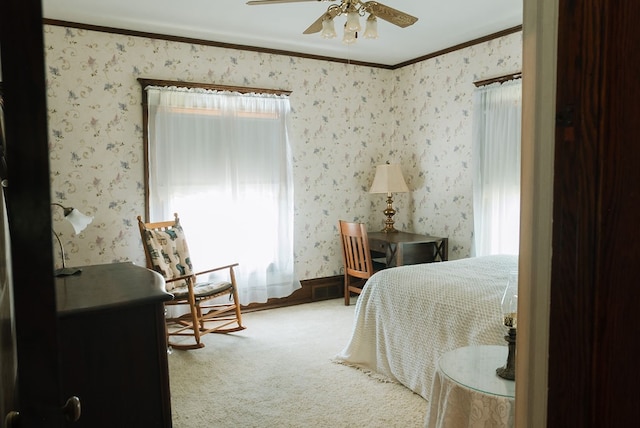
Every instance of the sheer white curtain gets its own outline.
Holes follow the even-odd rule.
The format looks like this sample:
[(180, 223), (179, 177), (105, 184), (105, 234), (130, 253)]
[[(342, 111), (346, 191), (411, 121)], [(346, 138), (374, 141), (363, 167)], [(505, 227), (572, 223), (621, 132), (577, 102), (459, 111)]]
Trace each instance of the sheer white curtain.
[(269, 299), (288, 296), (301, 286), (294, 273), (293, 242), (293, 190), (291, 156), (287, 134), (287, 125), (290, 108), (288, 96), (261, 94), (242, 94), (234, 92), (168, 87), (147, 87), (148, 102), (150, 221), (172, 220), (174, 211), (178, 213), (187, 236), (195, 269), (235, 262), (239, 263), (237, 274), (240, 303), (265, 302)]
[(500, 82), (476, 89), (474, 103), (473, 152), (474, 183), (474, 255), (478, 256), (494, 254), (518, 254), (519, 248), (521, 125), (521, 79), (500, 84)]

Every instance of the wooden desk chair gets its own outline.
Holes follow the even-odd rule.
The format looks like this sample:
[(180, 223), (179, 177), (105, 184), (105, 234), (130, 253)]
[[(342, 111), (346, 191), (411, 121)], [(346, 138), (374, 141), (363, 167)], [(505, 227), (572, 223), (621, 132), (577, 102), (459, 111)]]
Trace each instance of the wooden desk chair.
[[(350, 305), (350, 298), (352, 293), (360, 294), (367, 279), (371, 277), (374, 273), (384, 268), (383, 264), (375, 263), (371, 255), (366, 227), (364, 223), (348, 222), (339, 219), (339, 227), (341, 239), (344, 267), (344, 289), (345, 305)], [(352, 282), (352, 278), (357, 278), (357, 281)]]
[[(185, 236), (176, 212), (175, 220), (151, 223), (144, 223), (140, 216), (137, 217), (148, 268), (157, 271), (165, 278), (166, 290), (173, 295), (173, 300), (165, 303), (166, 306), (188, 305), (188, 312), (179, 316), (170, 316), (166, 318), (168, 344), (177, 349), (194, 349), (204, 347), (200, 336), (209, 333), (228, 333), (245, 329), (242, 322), (234, 269), (238, 263), (196, 272), (193, 269)], [(228, 280), (198, 281), (198, 276), (218, 271), (227, 273)], [(193, 336), (193, 343), (175, 342), (170, 339), (180, 336)], [(228, 296), (228, 302), (215, 303), (210, 300), (222, 296)]]

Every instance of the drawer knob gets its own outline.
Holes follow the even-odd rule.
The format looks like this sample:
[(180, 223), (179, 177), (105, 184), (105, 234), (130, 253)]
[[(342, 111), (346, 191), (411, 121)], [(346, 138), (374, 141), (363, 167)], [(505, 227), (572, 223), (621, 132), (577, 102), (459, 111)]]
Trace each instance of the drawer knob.
[(63, 412), (68, 422), (76, 422), (80, 419), (81, 413), (81, 407), (80, 400), (77, 396), (73, 396), (68, 399), (63, 407)]

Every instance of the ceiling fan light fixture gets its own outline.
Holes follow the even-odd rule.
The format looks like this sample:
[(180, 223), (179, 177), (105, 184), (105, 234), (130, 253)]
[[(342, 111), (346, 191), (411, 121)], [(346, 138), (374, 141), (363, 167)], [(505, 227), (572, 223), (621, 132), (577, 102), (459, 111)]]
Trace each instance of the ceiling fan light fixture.
[(377, 24), (377, 17), (372, 14), (370, 14), (366, 21), (365, 32), (364, 30), (363, 36), (364, 38), (369, 39), (377, 39), (378, 37)]
[(322, 21), (322, 26), (321, 37), (328, 39), (335, 38), (337, 35), (335, 28), (334, 21), (333, 19), (326, 19)]
[(416, 22), (418, 18), (380, 3), (376, 0), (252, 0), (248, 0), (247, 5), (258, 5), (301, 2), (322, 1), (333, 2), (322, 15), (313, 22), (302, 34), (310, 34), (320, 33), (321, 37), (328, 39), (337, 37), (334, 26), (333, 19), (338, 16), (346, 15), (346, 21), (344, 25), (344, 35), (342, 40), (346, 44), (352, 44), (357, 41), (358, 35), (362, 30), (360, 18), (370, 14), (366, 20), (366, 27), (362, 37), (372, 39), (378, 38), (377, 23), (377, 18), (381, 19), (402, 28), (412, 25)]

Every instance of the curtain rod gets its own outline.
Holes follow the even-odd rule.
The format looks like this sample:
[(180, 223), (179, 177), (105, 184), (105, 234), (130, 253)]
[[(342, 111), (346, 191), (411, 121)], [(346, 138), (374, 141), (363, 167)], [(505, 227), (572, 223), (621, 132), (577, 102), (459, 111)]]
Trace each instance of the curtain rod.
[(181, 81), (151, 79), (139, 78), (137, 79), (143, 88), (147, 86), (171, 86), (191, 88), (198, 88), (210, 90), (218, 90), (245, 93), (250, 93), (284, 95), (289, 96), (292, 92), (292, 91), (277, 89), (258, 88), (222, 85), (206, 83), (201, 83)]
[(485, 86), (494, 83), (503, 83), (508, 81), (517, 79), (522, 78), (522, 72), (518, 72), (509, 74), (488, 79), (477, 81), (473, 83), (477, 87)]

